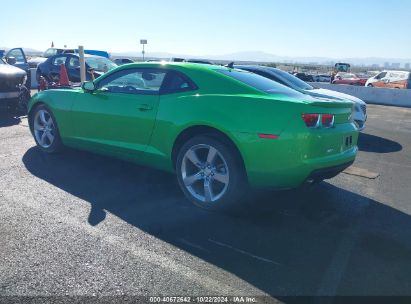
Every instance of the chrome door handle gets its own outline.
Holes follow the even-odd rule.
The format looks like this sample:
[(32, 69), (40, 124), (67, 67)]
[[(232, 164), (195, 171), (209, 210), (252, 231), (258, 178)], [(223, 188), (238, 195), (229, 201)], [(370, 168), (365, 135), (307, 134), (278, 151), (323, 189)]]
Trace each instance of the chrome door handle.
[(141, 111), (148, 111), (153, 109), (153, 107), (147, 104), (143, 104), (141, 105), (137, 108)]

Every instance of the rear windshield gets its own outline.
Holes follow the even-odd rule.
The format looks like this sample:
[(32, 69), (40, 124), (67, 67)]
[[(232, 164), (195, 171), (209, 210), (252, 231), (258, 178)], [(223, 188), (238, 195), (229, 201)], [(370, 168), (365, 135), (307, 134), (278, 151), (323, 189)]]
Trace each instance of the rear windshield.
[(264, 77), (247, 71), (233, 70), (220, 70), (221, 73), (225, 75), (233, 78), (236, 80), (246, 84), (254, 88), (269, 94), (281, 94), (293, 96), (299, 96), (302, 94), (298, 92), (274, 81)]
[(292, 87), (296, 89), (305, 90), (313, 90), (314, 88), (310, 85), (297, 77), (279, 69), (271, 68), (266, 68), (271, 71), (276, 75), (282, 78), (282, 80), (288, 84)]

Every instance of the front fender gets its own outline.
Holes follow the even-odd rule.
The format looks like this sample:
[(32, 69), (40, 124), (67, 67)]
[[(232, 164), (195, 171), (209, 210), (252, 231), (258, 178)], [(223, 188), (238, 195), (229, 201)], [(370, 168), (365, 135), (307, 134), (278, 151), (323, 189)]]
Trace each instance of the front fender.
[(52, 111), (54, 116), (56, 119), (59, 129), (60, 135), (64, 143), (64, 139), (73, 135), (73, 131), (71, 117), (71, 111), (73, 103), (75, 99), (75, 91), (73, 90), (55, 89), (57, 90), (48, 90), (39, 92), (32, 96), (29, 103), (28, 107), (29, 119), (31, 119), (32, 111), (36, 105), (40, 104), (44, 104)]

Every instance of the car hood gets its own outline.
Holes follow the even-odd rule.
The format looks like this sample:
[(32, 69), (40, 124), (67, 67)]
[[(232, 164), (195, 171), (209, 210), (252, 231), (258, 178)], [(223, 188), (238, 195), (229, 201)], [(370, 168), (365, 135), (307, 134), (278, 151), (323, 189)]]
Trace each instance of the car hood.
[(28, 60), (29, 63), (35, 63), (39, 64), (47, 60), (47, 58), (41, 57), (34, 57)]
[(354, 96), (326, 89), (318, 88), (317, 89), (309, 90), (305, 90), (305, 93), (315, 97), (329, 98), (341, 100), (348, 100), (361, 104), (365, 104), (365, 102), (358, 98)]
[(27, 74), (26, 73), (25, 71), (21, 69), (11, 65), (5, 64), (0, 64), (0, 77), (3, 78), (7, 78), (22, 77)]

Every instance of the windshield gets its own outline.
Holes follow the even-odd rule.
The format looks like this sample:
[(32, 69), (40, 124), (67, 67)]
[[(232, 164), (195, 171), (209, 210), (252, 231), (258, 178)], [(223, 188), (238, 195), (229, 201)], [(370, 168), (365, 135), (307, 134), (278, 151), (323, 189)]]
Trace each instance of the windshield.
[(104, 73), (118, 66), (115, 63), (108, 59), (103, 57), (86, 57), (85, 60), (88, 66), (96, 71), (100, 72), (104, 72)]
[(221, 70), (220, 72), (223, 74), (233, 78), (239, 81), (255, 88), (270, 94), (283, 94), (291, 96), (298, 96), (302, 94), (290, 88), (279, 83), (259, 75), (250, 72), (237, 70)]
[(267, 70), (273, 73), (282, 80), (289, 86), (294, 89), (299, 90), (312, 90), (315, 88), (310, 85), (302, 80), (284, 71), (277, 69), (268, 67)]
[(0, 64), (5, 64), (5, 61), (4, 63), (3, 59), (0, 58)]

